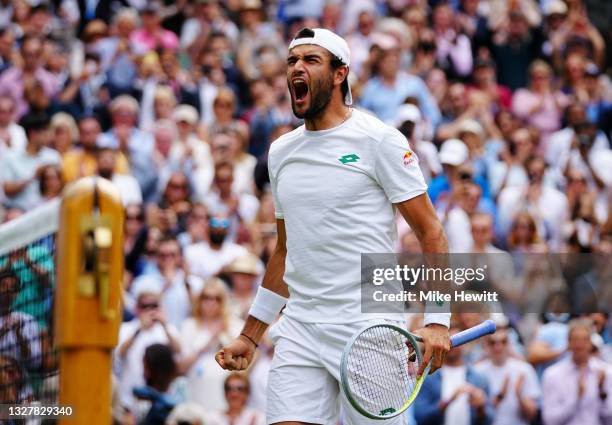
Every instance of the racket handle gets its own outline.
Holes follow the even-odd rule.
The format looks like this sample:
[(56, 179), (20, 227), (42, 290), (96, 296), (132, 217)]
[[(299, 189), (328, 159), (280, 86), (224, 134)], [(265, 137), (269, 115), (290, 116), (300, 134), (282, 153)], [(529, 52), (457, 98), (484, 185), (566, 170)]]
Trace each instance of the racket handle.
[(454, 335), (450, 338), (451, 346), (454, 347), (462, 345), (484, 336), (490, 334), (494, 333), (496, 331), (496, 327), (495, 323), (491, 320), (487, 320), (477, 325)]

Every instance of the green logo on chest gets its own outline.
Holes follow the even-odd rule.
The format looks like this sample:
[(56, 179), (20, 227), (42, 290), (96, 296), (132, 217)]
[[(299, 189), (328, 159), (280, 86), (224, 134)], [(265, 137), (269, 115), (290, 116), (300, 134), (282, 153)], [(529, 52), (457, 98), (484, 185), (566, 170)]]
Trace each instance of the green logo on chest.
[(357, 162), (360, 158), (358, 155), (354, 154), (347, 154), (338, 159), (342, 164), (352, 163)]

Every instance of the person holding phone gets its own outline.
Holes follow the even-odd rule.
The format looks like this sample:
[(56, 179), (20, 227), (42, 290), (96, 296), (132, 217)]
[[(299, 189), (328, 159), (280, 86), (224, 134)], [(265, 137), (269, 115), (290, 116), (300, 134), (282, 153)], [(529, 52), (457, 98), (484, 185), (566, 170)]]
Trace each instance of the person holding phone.
[(159, 286), (151, 282), (140, 284), (136, 298), (136, 317), (132, 320), (121, 325), (119, 333), (119, 341), (115, 354), (115, 358), (118, 381), (119, 395), (121, 403), (125, 408), (131, 411), (135, 411), (137, 402), (132, 392), (133, 388), (145, 385), (143, 365), (143, 358), (146, 348), (153, 344), (168, 344), (175, 354), (181, 351), (178, 329), (167, 323), (166, 317), (161, 307), (161, 295)]

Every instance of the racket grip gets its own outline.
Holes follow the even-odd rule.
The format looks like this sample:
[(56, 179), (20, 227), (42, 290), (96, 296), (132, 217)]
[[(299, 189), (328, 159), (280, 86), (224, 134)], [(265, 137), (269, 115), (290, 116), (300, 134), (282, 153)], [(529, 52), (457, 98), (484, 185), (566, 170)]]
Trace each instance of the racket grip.
[(454, 335), (450, 338), (451, 346), (454, 347), (462, 345), (484, 336), (490, 334), (494, 333), (496, 331), (496, 327), (495, 323), (491, 320), (487, 320), (477, 325)]

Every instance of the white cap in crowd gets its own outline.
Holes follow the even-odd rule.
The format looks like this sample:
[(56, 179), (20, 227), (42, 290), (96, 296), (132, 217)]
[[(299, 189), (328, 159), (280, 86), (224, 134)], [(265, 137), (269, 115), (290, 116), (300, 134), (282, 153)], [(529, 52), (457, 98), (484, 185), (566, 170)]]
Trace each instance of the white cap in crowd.
[(484, 131), (482, 125), (478, 121), (471, 119), (464, 119), (460, 124), (458, 130), (459, 133), (471, 133), (476, 135), (480, 137), (484, 137)]
[(565, 15), (568, 10), (567, 5), (561, 0), (553, 0), (546, 2), (543, 8), (544, 16), (548, 16), (556, 14), (561, 15)]
[(402, 104), (399, 108), (397, 112), (395, 123), (395, 127), (399, 128), (403, 123), (408, 121), (416, 124), (420, 122), (422, 118), (421, 113), (418, 107), (412, 104)]
[(468, 148), (465, 143), (458, 139), (447, 139), (442, 145), (440, 150), (439, 157), (441, 163), (449, 165), (456, 166), (460, 165), (467, 161), (469, 157), (469, 152)]
[(192, 125), (196, 124), (198, 120), (198, 112), (196, 108), (190, 105), (181, 104), (176, 107), (173, 112), (172, 117), (174, 121), (178, 123), (183, 121), (188, 123)]

